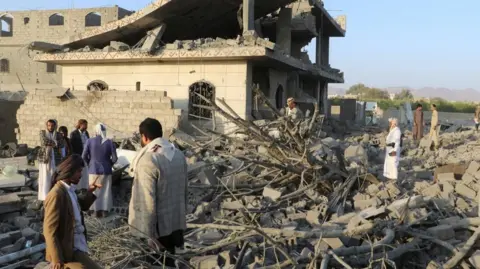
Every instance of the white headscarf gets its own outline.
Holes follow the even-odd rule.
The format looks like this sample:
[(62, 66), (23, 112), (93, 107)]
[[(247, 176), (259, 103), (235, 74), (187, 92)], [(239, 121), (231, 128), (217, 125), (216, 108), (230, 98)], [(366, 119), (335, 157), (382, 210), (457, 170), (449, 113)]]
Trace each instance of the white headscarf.
[(101, 136), (102, 138), (102, 145), (106, 140), (107, 142), (106, 132), (106, 128), (104, 124), (100, 123), (98, 123), (95, 127), (95, 131), (97, 136)]

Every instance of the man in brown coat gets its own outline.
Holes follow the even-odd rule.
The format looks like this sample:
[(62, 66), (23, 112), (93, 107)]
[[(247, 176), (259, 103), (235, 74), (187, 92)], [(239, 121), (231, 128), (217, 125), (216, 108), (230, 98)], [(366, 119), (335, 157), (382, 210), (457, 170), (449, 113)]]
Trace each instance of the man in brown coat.
[(81, 178), (84, 165), (83, 159), (79, 155), (73, 154), (63, 161), (57, 168), (52, 178), (52, 182), (53, 188), (48, 194), (44, 204), (45, 210), (43, 228), (46, 245), (46, 260), (52, 264), (50, 268), (57, 269), (79, 269), (83, 268), (88, 269), (93, 269), (102, 268), (89, 258), (88, 253), (88, 246), (86, 240), (86, 234), (82, 212), (88, 210), (91, 205), (96, 199), (92, 192), (99, 186), (91, 186), (84, 196), (78, 197), (75, 192), (75, 186)]
[(423, 109), (422, 105), (418, 103), (416, 109), (414, 113), (413, 132), (413, 138), (416, 142), (417, 141), (423, 138), (424, 124), (424, 117), (422, 109)]

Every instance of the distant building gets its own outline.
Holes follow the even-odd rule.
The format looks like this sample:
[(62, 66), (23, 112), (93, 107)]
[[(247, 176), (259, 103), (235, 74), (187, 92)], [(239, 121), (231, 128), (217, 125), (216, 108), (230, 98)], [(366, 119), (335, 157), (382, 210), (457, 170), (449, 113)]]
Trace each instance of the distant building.
[(121, 19), (133, 13), (117, 6), (109, 7), (81, 9), (43, 10), (13, 11), (0, 11), (0, 91), (10, 91), (44, 89), (62, 86), (62, 80), (61, 67), (53, 63), (45, 63), (33, 61), (35, 54), (28, 50), (28, 45), (33, 41), (50, 42), (54, 43), (61, 39), (71, 36), (79, 36), (86, 30), (94, 30), (114, 21)]

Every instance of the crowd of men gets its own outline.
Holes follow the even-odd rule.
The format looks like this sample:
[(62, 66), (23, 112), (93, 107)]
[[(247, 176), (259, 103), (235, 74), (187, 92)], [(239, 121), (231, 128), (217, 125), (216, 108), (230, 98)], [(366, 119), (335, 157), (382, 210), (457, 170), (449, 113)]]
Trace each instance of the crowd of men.
[[(38, 199), (44, 202), (44, 233), (46, 244), (46, 259), (49, 263), (50, 268), (58, 269), (63, 268), (102, 268), (89, 257), (86, 231), (82, 211), (89, 211), (99, 217), (106, 217), (112, 206), (112, 168), (117, 159), (114, 142), (107, 138), (105, 125), (100, 123), (95, 126), (95, 135), (91, 138), (88, 132), (88, 122), (82, 119), (78, 121), (76, 128), (68, 137), (68, 129), (64, 126), (57, 128), (56, 120), (47, 120), (46, 129), (40, 132), (41, 148), (38, 155), (39, 169), (39, 188)], [(132, 233), (160, 251), (164, 250), (172, 254), (183, 248), (183, 232), (186, 228), (187, 174), (187, 163), (182, 152), (167, 140), (163, 138), (162, 126), (158, 120), (147, 118), (139, 126), (142, 148), (130, 165), (130, 173), (134, 178), (130, 203), (128, 220)], [(164, 264), (168, 267), (175, 267), (175, 260), (166, 257)]]

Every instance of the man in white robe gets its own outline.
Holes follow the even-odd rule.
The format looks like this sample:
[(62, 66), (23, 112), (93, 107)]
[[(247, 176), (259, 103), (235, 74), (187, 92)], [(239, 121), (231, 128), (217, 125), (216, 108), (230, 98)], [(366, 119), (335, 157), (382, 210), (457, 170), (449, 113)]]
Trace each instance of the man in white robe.
[(297, 106), (297, 104), (294, 98), (292, 97), (291, 97), (287, 99), (287, 101), (286, 116), (290, 117), (294, 122), (297, 121), (303, 120), (304, 116), (303, 112)]
[(57, 124), (55, 120), (49, 119), (46, 124), (47, 130), (40, 131), (40, 142), (41, 148), (38, 153), (37, 160), (39, 164), (38, 189), (38, 201), (44, 201), (47, 195), (51, 188), (51, 179), (57, 165), (59, 165), (62, 160), (61, 152), (64, 145), (64, 141), (61, 136), (61, 134), (56, 131), (57, 127)]
[(398, 125), (398, 120), (395, 118), (390, 118), (389, 121), (390, 128), (389, 133), (386, 139), (386, 151), (383, 175), (387, 178), (391, 180), (398, 180), (398, 167), (400, 158), (401, 150), (401, 131)]

